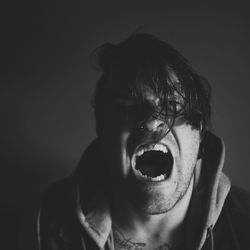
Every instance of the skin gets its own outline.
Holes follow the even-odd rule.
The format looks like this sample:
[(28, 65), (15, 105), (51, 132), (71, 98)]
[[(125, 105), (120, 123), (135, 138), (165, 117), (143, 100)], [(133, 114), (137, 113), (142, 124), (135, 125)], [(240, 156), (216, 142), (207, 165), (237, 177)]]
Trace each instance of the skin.
[[(141, 182), (134, 175), (131, 163), (135, 148), (131, 148), (130, 143), (135, 135), (135, 119), (125, 119), (126, 114), (113, 103), (116, 98), (120, 98), (122, 102), (129, 106), (134, 105), (134, 101), (130, 98), (125, 97), (127, 92), (126, 87), (123, 83), (119, 84), (119, 76), (114, 73), (108, 79), (108, 86), (105, 91), (104, 96), (105, 103), (104, 108), (104, 124), (100, 135), (101, 147), (104, 154), (104, 158), (111, 178), (114, 222), (117, 226), (122, 234), (135, 242), (142, 242), (146, 244), (142, 249), (157, 249), (157, 246), (172, 242), (181, 236), (183, 224), (191, 197), (193, 186), (193, 174), (197, 163), (200, 141), (200, 131), (178, 118), (173, 127), (159, 142), (167, 146), (171, 152), (174, 160), (172, 172), (170, 177), (166, 181), (157, 183)], [(164, 122), (155, 118), (149, 117), (144, 125), (151, 134), (156, 133), (168, 125)], [(145, 88), (144, 95), (144, 99), (153, 106), (157, 107), (159, 104), (159, 99), (149, 88)], [(138, 144), (143, 144), (143, 140)]]

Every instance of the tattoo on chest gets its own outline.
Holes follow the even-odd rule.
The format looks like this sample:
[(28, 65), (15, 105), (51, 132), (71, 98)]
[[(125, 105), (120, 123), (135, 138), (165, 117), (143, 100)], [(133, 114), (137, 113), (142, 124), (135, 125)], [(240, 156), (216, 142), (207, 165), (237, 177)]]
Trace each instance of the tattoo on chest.
[[(119, 231), (116, 229), (114, 229), (113, 232), (114, 240), (117, 247), (122, 250), (142, 250), (146, 248), (147, 246), (147, 244), (143, 242), (135, 242), (130, 239), (125, 238), (123, 234)], [(155, 248), (152, 249), (154, 250), (173, 250), (173, 249), (168, 243), (164, 243), (164, 244), (159, 246)]]

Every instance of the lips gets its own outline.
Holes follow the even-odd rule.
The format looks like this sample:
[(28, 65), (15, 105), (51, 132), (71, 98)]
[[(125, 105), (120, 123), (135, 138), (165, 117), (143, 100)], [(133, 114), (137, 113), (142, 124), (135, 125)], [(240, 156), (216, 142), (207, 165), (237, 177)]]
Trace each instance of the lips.
[(173, 165), (173, 157), (171, 152), (165, 145), (161, 144), (156, 144), (152, 145), (145, 145), (140, 147), (136, 151), (132, 159), (132, 168), (137, 179), (144, 181), (155, 182), (159, 182), (167, 180), (170, 176), (172, 171)]

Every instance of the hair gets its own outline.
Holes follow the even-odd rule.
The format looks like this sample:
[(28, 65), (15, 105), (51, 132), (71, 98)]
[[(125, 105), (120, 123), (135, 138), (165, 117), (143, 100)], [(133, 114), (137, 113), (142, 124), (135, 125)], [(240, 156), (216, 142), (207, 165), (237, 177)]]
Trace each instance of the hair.
[(107, 79), (112, 72), (118, 70), (122, 81), (128, 74), (131, 80), (127, 84), (132, 96), (137, 100), (143, 100), (143, 92), (145, 86), (150, 88), (160, 100), (161, 109), (151, 109), (150, 114), (158, 118), (171, 119), (174, 121), (179, 116), (195, 128), (200, 129), (202, 133), (208, 130), (210, 122), (210, 114), (211, 110), (210, 103), (210, 95), (211, 91), (210, 86), (206, 79), (195, 72), (186, 58), (181, 55), (175, 48), (165, 42), (150, 34), (140, 33), (135, 33), (125, 40), (117, 44), (106, 43), (95, 50), (94, 54), (96, 57), (96, 66), (101, 70), (102, 74), (97, 83), (95, 94), (93, 102), (95, 111), (97, 135), (101, 133), (104, 116), (103, 115), (104, 89), (109, 83)]

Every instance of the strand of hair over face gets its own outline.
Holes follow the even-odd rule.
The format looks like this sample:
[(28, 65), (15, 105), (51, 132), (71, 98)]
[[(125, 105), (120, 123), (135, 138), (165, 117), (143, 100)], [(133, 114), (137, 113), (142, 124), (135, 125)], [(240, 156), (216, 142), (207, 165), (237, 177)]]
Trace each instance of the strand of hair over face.
[[(206, 129), (210, 119), (210, 86), (208, 82), (194, 71), (186, 59), (170, 45), (149, 34), (134, 34), (123, 42), (116, 45), (109, 43), (104, 44), (95, 51), (94, 54), (96, 68), (102, 71), (102, 76), (98, 83), (94, 102), (97, 116), (101, 113), (100, 110), (103, 105), (101, 102), (102, 91), (107, 83), (106, 78), (115, 70), (121, 73), (120, 79), (129, 79), (127, 84), (131, 94), (131, 98), (134, 98), (137, 103), (144, 102), (144, 92), (145, 86), (153, 90), (154, 94), (160, 99), (160, 106), (155, 107), (151, 107), (149, 114), (155, 118), (164, 120), (173, 123), (176, 118), (180, 117), (193, 126), (198, 129), (202, 128)], [(145, 121), (138, 121), (139, 124)]]

